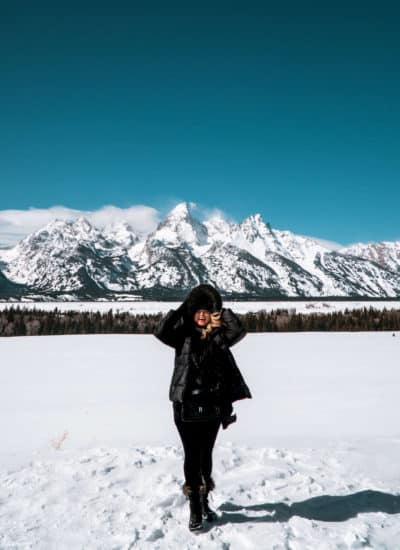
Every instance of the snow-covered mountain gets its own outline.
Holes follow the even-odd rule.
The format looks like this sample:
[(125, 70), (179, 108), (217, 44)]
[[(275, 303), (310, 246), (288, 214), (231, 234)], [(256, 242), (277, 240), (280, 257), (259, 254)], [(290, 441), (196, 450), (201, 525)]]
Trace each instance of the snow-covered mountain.
[(400, 272), (400, 242), (396, 241), (395, 242), (383, 241), (384, 242), (372, 243), (359, 243), (340, 249), (341, 254), (351, 255), (364, 258), (372, 261), (380, 265), (393, 272), (398, 273)]
[[(18, 243), (14, 248), (5, 252), (1, 258), (6, 262), (5, 274), (11, 281), (28, 286), (38, 291), (48, 293), (66, 293), (77, 292), (83, 296), (101, 296), (106, 290), (132, 290), (135, 285), (134, 278), (131, 271), (132, 265), (126, 253), (126, 232), (110, 231), (107, 237), (99, 230), (94, 227), (83, 217), (75, 221), (65, 221), (57, 220), (49, 223), (43, 228), (29, 235)], [(133, 234), (132, 242), (136, 239)]]
[(150, 234), (140, 238), (125, 221), (99, 230), (84, 218), (68, 221), (55, 220), (20, 241), (14, 248), (0, 251), (0, 293), (12, 296), (17, 295), (12, 285), (22, 285), (17, 289), (52, 297), (75, 299), (123, 298), (132, 294), (154, 299), (175, 298), (185, 295), (190, 288), (202, 282), (214, 284), (226, 297), (249, 298), (296, 296), (307, 297), (340, 296), (396, 297), (400, 295), (400, 242), (360, 244), (336, 249), (319, 240), (272, 228), (259, 214), (249, 216), (240, 223), (228, 222), (219, 213), (202, 222), (194, 217), (190, 203), (185, 202), (177, 204)]

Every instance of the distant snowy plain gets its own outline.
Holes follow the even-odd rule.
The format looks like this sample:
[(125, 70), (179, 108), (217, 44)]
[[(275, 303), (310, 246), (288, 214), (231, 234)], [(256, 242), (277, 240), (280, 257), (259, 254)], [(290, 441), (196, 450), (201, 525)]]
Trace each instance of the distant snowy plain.
[(192, 549), (240, 549), (309, 550), (370, 548), (400, 549), (400, 438), (398, 400), (400, 381), (400, 333), (384, 332), (357, 333), (300, 333), (250, 334), (232, 349), (254, 398), (234, 403), (239, 421), (219, 433), (214, 453), (214, 476), (216, 484), (212, 503), (221, 518), (198, 536), (188, 532), (188, 504), (181, 492), (183, 455), (168, 396), (174, 350), (163, 345), (151, 335), (97, 335), (0, 338), (1, 353), (0, 448), (0, 549)]
[[(223, 307), (230, 308), (240, 314), (262, 310), (269, 311), (279, 309), (294, 310), (298, 313), (331, 312), (367, 308), (372, 307), (379, 310), (385, 309), (400, 309), (400, 301), (393, 300), (375, 301), (355, 301), (351, 300), (323, 301), (283, 301), (225, 301)], [(26, 301), (18, 302), (12, 301), (0, 302), (0, 310), (14, 306), (18, 306), (30, 309), (51, 310), (57, 308), (61, 311), (71, 310), (78, 311), (99, 311), (103, 313), (111, 309), (115, 312), (146, 313), (150, 314), (165, 313), (170, 309), (178, 307), (181, 302), (155, 301), (139, 301), (95, 301), (81, 302), (77, 301), (49, 302), (32, 302)]]

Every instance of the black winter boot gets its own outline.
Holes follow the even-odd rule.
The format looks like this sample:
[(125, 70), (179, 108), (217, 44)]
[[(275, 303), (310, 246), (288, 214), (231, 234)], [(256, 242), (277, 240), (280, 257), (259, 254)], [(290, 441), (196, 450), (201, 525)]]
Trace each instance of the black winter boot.
[(200, 497), (202, 513), (202, 518), (210, 522), (214, 521), (218, 519), (218, 514), (209, 507), (208, 498), (209, 493), (215, 488), (215, 483), (211, 477), (208, 481), (204, 481), (200, 488)]
[(202, 512), (202, 508), (200, 498), (200, 487), (194, 488), (190, 486), (185, 483), (182, 488), (183, 494), (189, 498), (190, 508), (189, 530), (194, 532), (201, 531), (203, 527)]

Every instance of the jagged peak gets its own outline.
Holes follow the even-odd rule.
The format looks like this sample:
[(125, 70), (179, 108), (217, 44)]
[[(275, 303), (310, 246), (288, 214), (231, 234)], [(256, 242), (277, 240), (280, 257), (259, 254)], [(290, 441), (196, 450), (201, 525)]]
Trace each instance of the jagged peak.
[(270, 223), (266, 223), (262, 218), (261, 214), (258, 213), (245, 217), (239, 225), (239, 229), (250, 237), (255, 238), (258, 236), (262, 238), (269, 236), (274, 236), (274, 233), (271, 227)]
[(39, 232), (45, 229), (47, 230), (55, 228), (56, 229), (61, 229), (67, 227), (75, 227), (73, 226), (88, 228), (93, 228), (93, 226), (87, 218), (83, 216), (74, 219), (74, 218), (63, 219), (61, 218), (55, 218), (51, 220), (45, 225), (41, 228), (36, 231)]
[(147, 240), (155, 239), (171, 243), (180, 242), (185, 242), (191, 246), (194, 244), (201, 245), (206, 244), (207, 240), (208, 231), (206, 226), (191, 214), (191, 208), (195, 206), (195, 203), (183, 202), (177, 204), (164, 219), (160, 222), (155, 231), (148, 235)]
[(191, 216), (192, 215), (191, 211), (196, 205), (192, 202), (185, 201), (180, 203), (179, 203), (168, 213), (167, 218), (168, 219), (184, 219)]
[(51, 234), (57, 232), (57, 233), (65, 231), (67, 227), (72, 221), (59, 218), (54, 218), (38, 229), (27, 235), (22, 239), (17, 244), (34, 241), (37, 237), (42, 238), (44, 234)]
[(28, 235), (17, 244), (22, 244), (22, 245), (46, 240), (49, 234), (55, 238), (86, 238), (85, 234), (88, 238), (93, 239), (98, 238), (99, 232), (83, 215), (78, 218), (76, 219), (71, 218), (67, 219), (57, 218), (50, 220), (47, 224)]
[(241, 225), (246, 225), (250, 224), (255, 225), (253, 224), (259, 225), (263, 225), (270, 226), (263, 219), (260, 213), (256, 213), (250, 215), (246, 217), (242, 220)]

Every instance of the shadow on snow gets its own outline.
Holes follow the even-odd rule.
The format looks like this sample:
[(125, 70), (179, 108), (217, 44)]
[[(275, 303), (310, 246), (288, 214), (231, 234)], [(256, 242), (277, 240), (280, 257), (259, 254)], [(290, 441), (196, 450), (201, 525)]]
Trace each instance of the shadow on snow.
[[(224, 513), (215, 524), (254, 522), (281, 522), (288, 521), (291, 517), (296, 516), (314, 520), (333, 522), (345, 521), (362, 513), (381, 512), (389, 514), (395, 514), (400, 513), (400, 495), (394, 495), (372, 490), (365, 490), (353, 494), (338, 496), (322, 495), (288, 505), (284, 503), (269, 503), (245, 506), (237, 505), (227, 501), (217, 508)], [(230, 513), (240, 511), (266, 512), (265, 515), (250, 516), (242, 513)]]

